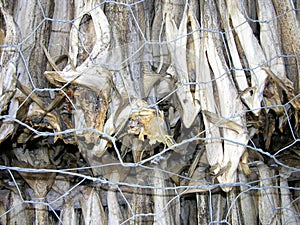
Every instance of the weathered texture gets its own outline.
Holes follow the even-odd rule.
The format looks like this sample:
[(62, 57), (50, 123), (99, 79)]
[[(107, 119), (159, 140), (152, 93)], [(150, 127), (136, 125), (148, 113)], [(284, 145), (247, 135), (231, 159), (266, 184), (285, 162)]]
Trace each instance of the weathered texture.
[(22, 1), (0, 0), (0, 180), (0, 224), (190, 224), (299, 224), (299, 117), (300, 104), (298, 96), (299, 22), (292, 1), (235, 0), (197, 1), (171, 0), (115, 1), (85, 0), (63, 1), (54, 0)]
[(293, 10), (294, 8), (291, 3), (291, 1), (283, 0), (273, 1), (274, 7), (276, 11), (280, 25), (281, 31), (282, 43), (283, 53), (288, 56), (293, 56), (286, 58), (286, 62), (287, 76), (289, 79), (293, 81), (296, 93), (298, 93), (300, 87), (299, 74), (299, 67), (300, 69), (299, 63), (300, 59), (299, 55), (300, 43), (299, 21), (297, 20), (295, 11)]
[[(49, 18), (53, 18), (53, 13), (54, 1), (53, 0), (49, 1), (21, 1), (17, 2), (14, 8), (14, 17), (17, 24), (20, 30), (22, 42), (20, 46), (24, 57), (24, 61), (19, 63), (17, 73), (20, 73), (20, 80), (28, 86), (35, 88), (42, 88), (47, 87), (47, 81), (42, 78), (46, 67), (47, 59), (42, 49), (42, 45), (47, 46), (50, 36), (51, 32), (51, 23), (45, 19)], [(26, 5), (26, 7), (22, 6)]]
[[(0, 75), (0, 111), (2, 115), (4, 111), (8, 111), (8, 115), (13, 118), (17, 117), (16, 116), (18, 105), (17, 99), (14, 96), (16, 90), (17, 66), (16, 67), (18, 54), (16, 47), (18, 43), (19, 34), (17, 25), (15, 24), (14, 19), (10, 13), (8, 6), (1, 2), (0, 1), (1, 19), (0, 27), (1, 39), (0, 43), (6, 47), (1, 50)], [(5, 121), (1, 124), (0, 133), (0, 143), (2, 142), (12, 134), (14, 127), (11, 121)]]

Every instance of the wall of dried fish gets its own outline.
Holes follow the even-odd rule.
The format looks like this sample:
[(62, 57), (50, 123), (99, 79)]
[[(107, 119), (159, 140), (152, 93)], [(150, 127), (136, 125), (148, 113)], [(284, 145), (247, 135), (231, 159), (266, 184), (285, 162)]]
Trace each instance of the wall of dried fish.
[(277, 0), (225, 0), (205, 1), (187, 0), (165, 1), (146, 0), (138, 1), (126, 0), (120, 1), (80, 0), (66, 1), (52, 0), (22, 1), (0, 0), (0, 155), (0, 224), (222, 224), (299, 224), (300, 191), (299, 172), (299, 62), (300, 58), (299, 1)]

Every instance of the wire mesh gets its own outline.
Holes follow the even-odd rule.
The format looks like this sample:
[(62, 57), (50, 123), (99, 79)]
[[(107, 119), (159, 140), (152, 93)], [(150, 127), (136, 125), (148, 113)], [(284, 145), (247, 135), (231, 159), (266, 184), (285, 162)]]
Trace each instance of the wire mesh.
[[(297, 43), (286, 43), (290, 36), (297, 36), (299, 17), (297, 2), (291, 3), (292, 8), (285, 12), (275, 12), (279, 7), (271, 1), (217, 1), (213, 3), (190, 1), (163, 2), (146, 0), (121, 2), (115, 1), (77, 1), (69, 2), (36, 0), (26, 2), (35, 12), (28, 11), (20, 0), (13, 5), (1, 0), (1, 38), (0, 42), (1, 64), (1, 156), (0, 224), (32, 223), (65, 224), (276, 224), (297, 224), (299, 220), (299, 133), (298, 124), (299, 78), (299, 50)], [(291, 32), (286, 34), (285, 21), (295, 21), (287, 29)], [(268, 2), (273, 9), (266, 10)]]

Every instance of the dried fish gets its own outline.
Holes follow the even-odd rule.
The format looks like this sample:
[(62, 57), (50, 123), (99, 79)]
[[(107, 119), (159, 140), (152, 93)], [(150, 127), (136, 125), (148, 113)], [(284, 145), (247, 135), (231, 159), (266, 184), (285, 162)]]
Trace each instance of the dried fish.
[[(222, 49), (223, 42), (220, 36), (209, 32), (204, 34), (203, 50), (203, 74), (203, 80), (215, 83), (210, 87), (212, 96), (207, 96), (208, 91), (206, 86), (205, 94), (201, 95), (202, 99), (200, 98), (205, 126), (207, 130), (206, 137), (213, 137), (213, 139), (220, 137), (220, 140), (214, 140), (214, 148), (209, 146), (211, 141), (207, 141), (206, 145), (208, 161), (211, 167), (211, 171), (216, 177), (221, 184), (235, 182), (235, 178), (236, 170), (238, 166), (245, 149), (242, 145), (235, 144), (233, 140), (239, 140), (239, 143), (245, 144), (248, 142), (247, 131), (246, 127), (242, 125), (245, 124), (245, 118), (239, 114), (243, 111), (244, 108), (242, 103), (238, 98), (238, 94), (235, 88), (234, 83), (230, 75), (224, 54), (220, 49)], [(203, 18), (202, 18), (204, 26), (214, 30), (220, 29), (220, 25), (217, 19), (219, 15), (211, 16), (210, 11), (217, 12), (215, 2), (204, 2), (203, 3)], [(223, 123), (222, 120), (218, 119), (216, 112), (219, 112), (221, 117), (233, 118), (233, 115), (240, 115), (233, 120), (231, 119)], [(221, 127), (227, 128), (222, 130), (218, 127), (215, 127), (215, 122), (219, 122)], [(225, 191), (230, 191), (232, 187), (221, 187)], [(214, 88), (218, 91), (216, 93), (211, 90)], [(214, 133), (214, 135), (209, 134), (209, 132)], [(232, 101), (232, 99), (236, 99), (236, 101)], [(221, 136), (223, 141), (224, 140), (222, 145)], [(208, 86), (207, 82), (205, 85)]]
[(240, 164), (239, 165), (244, 173), (249, 176), (251, 173), (251, 171), (248, 164), (248, 150), (245, 150), (241, 158)]
[[(100, 66), (91, 66), (89, 67), (77, 67), (75, 71), (62, 71), (58, 72), (52, 71), (45, 71), (44, 75), (45, 75), (48, 80), (53, 84), (59, 87), (63, 85), (68, 83), (80, 85), (89, 88), (97, 93), (102, 92), (108, 98), (110, 91), (112, 87), (111, 74), (108, 70)], [(100, 88), (99, 84), (103, 84)]]
[[(75, 67), (78, 68), (79, 66), (84, 67), (88, 67), (96, 60), (101, 59), (107, 50), (109, 46), (111, 37), (110, 36), (110, 30), (108, 20), (101, 7), (96, 7), (98, 2), (93, 0), (85, 4), (80, 5), (81, 9), (77, 11), (78, 15), (75, 15), (76, 19), (72, 28), (70, 32), (70, 49), (69, 54), (71, 63), (67, 65), (64, 71), (68, 71)], [(79, 52), (79, 44), (82, 40), (79, 34), (78, 28), (80, 28), (80, 24), (86, 15), (90, 16), (93, 23), (93, 27), (95, 32), (95, 39), (95, 44), (92, 48), (92, 50), (89, 54), (89, 57), (80, 65), (78, 65), (77, 59)]]
[[(40, 135), (33, 139), (31, 129), (17, 130), (13, 138), (18, 143), (12, 143), (13, 151), (8, 153), (0, 162), (5, 162), (0, 177), (8, 170), (17, 179), (23, 178), (29, 185), (34, 209), (27, 213), (27, 198), (20, 194), (24, 190), (0, 186), (12, 190), (6, 193), (10, 201), (4, 206), (0, 205), (0, 223), (54, 223), (77, 224), (203, 224), (214, 223), (251, 224), (256, 222), (262, 224), (299, 223), (297, 210), (293, 204), (297, 199), (298, 180), (288, 181), (279, 167), (283, 164), (298, 168), (299, 160), (297, 145), (299, 131), (291, 128), (297, 123), (300, 106), (297, 85), (297, 73), (284, 73), (291, 65), (284, 65), (282, 61), (291, 62), (288, 58), (299, 59), (297, 23), (290, 25), (295, 19), (295, 9), (286, 4), (290, 11), (279, 5), (288, 1), (259, 0), (255, 1), (220, 0), (216, 1), (194, 0), (119, 2), (92, 0), (74, 0), (68, 10), (67, 4), (62, 4), (66, 14), (61, 21), (56, 19), (57, 3), (53, 15), (51, 10), (43, 11), (46, 6), (37, 0), (42, 16), (33, 18), (24, 29), (20, 26), (24, 39), (20, 42), (12, 39), (18, 36), (10, 13), (14, 12), (16, 21), (24, 17), (12, 5), (9, 13), (2, 8), (5, 1), (0, 1), (0, 46), (1, 59), (0, 96), (1, 115), (15, 118), (36, 130), (66, 133), (74, 132), (75, 139), (67, 140), (65, 136), (55, 136), (53, 145), (48, 143)], [(41, 78), (42, 65), (37, 72), (28, 61), (32, 55), (46, 55), (50, 66)], [(0, 142), (5, 149), (10, 143), (2, 143), (11, 133), (15, 121), (0, 120)], [(51, 86), (59, 87), (50, 92), (52, 101), (44, 101), (36, 91), (40, 91), (46, 82), (47, 78)], [(15, 176), (16, 166), (30, 168), (57, 169), (53, 173), (31, 172), (24, 170)], [(285, 142), (283, 148), (274, 137), (280, 131), (291, 136), (292, 143)], [(247, 147), (254, 148), (256, 154), (265, 153), (257, 159), (250, 158), (252, 167), (250, 171)], [(65, 64), (56, 65), (55, 54), (66, 58)], [(38, 35), (47, 28), (52, 25), (53, 34)], [(264, 160), (279, 165), (269, 167), (260, 163)], [(159, 152), (162, 148), (169, 150), (167, 157)], [(48, 220), (51, 209), (57, 218)], [(16, 46), (18, 51), (7, 51), (8, 47)], [(34, 79), (30, 85), (24, 75)], [(292, 161), (285, 155), (296, 154)], [(60, 47), (54, 47), (57, 35)], [(20, 73), (20, 80), (16, 81), (16, 72)], [(68, 25), (65, 30), (56, 24)], [(292, 34), (282, 34), (290, 29)], [(46, 47), (36, 41), (47, 43)], [(48, 209), (45, 201), (51, 202)], [(278, 154), (272, 154), (280, 147)], [(273, 139), (276, 148), (272, 149)], [(62, 49), (68, 45), (70, 50)], [(20, 64), (19, 55), (24, 62)]]
[(241, 133), (245, 132), (245, 129), (239, 124), (234, 121), (229, 119), (223, 118), (212, 112), (210, 112), (206, 110), (202, 110), (202, 111), (205, 115), (209, 121), (210, 122), (214, 124), (223, 128), (229, 129), (236, 132), (241, 134)]
[[(27, 115), (26, 120), (27, 123), (31, 124), (32, 127), (37, 128), (45, 128), (47, 129), (52, 130), (55, 132), (60, 132), (61, 130), (60, 122), (56, 114), (49, 112), (47, 112), (42, 109), (34, 102), (33, 102), (29, 107)], [(54, 139), (54, 141), (55, 143), (58, 138), (63, 138), (59, 136), (55, 136)]]
[[(110, 188), (107, 193), (107, 202), (109, 202), (108, 207), (108, 225), (120, 224), (122, 222), (123, 218), (121, 212), (120, 206), (118, 203), (117, 195), (116, 190), (116, 185), (109, 185), (109, 189)], [(115, 172), (114, 172), (109, 175), (109, 180), (113, 180), (114, 182), (118, 182), (120, 179), (119, 174)]]
[[(38, 224), (37, 221), (34, 221), (34, 215), (32, 212), (32, 208), (29, 206), (23, 203), (24, 200), (22, 199), (17, 190), (18, 189), (14, 189), (14, 191), (11, 191), (10, 194), (10, 198), (9, 200), (11, 205), (14, 206), (14, 210), (11, 210), (7, 216), (7, 222), (6, 220), (4, 224), (34, 224), (32, 223)], [(41, 223), (43, 221), (42, 219)]]
[(263, 67), (262, 69), (275, 81), (286, 94), (288, 99), (293, 107), (298, 111), (300, 110), (300, 102), (299, 98), (296, 97), (294, 93), (294, 88), (293, 84), (289, 79), (285, 78), (280, 78), (275, 74), (272, 71), (269, 67)]
[(207, 197), (208, 199), (207, 193), (198, 193), (196, 194), (197, 206), (197, 217), (198, 223), (203, 224), (209, 224), (209, 217), (207, 212), (209, 211), (209, 204), (207, 202)]
[[(16, 118), (16, 116), (19, 104), (15, 96), (16, 86), (16, 62), (19, 54), (15, 49), (11, 48), (1, 50), (0, 61), (0, 111), (1, 113), (8, 109), (8, 115), (13, 118)], [(4, 6), (5, 3), (0, 2), (1, 22), (0, 28), (2, 33), (2, 38), (1, 43), (8, 46), (17, 44), (19, 35), (17, 25), (15, 24), (13, 16), (9, 12)], [(0, 143), (7, 139), (13, 132), (14, 128), (14, 123), (10, 120), (3, 120), (0, 129)]]
[(231, 19), (233, 28), (237, 35), (240, 44), (243, 50), (248, 63), (251, 70), (251, 86), (256, 88), (252, 95), (252, 99), (251, 102), (248, 98), (248, 104), (253, 113), (258, 115), (260, 110), (264, 87), (267, 76), (266, 72), (262, 70), (259, 66), (266, 63), (265, 55), (254, 34), (248, 22), (243, 13), (241, 2), (236, 1), (232, 0), (226, 0), (227, 7), (229, 15)]
[(240, 206), (236, 200), (238, 195), (239, 195), (238, 191), (239, 190), (235, 188), (230, 192), (226, 193), (227, 197), (227, 203), (230, 207), (230, 210), (226, 216), (226, 221), (233, 225), (238, 225), (243, 224), (243, 222), (241, 214), (238, 212), (242, 211), (240, 210)]
[(144, 135), (146, 135), (151, 145), (157, 143), (155, 142), (160, 142), (164, 144), (169, 147), (174, 146), (174, 141), (172, 137), (168, 133), (166, 125), (164, 118), (163, 112), (152, 108), (144, 108), (149, 105), (145, 102), (138, 99), (137, 106), (141, 108), (133, 110), (130, 116), (128, 127), (128, 133), (138, 135), (139, 140), (144, 141)]
[[(6, 214), (6, 213), (9, 208), (10, 198), (10, 190), (0, 190), (0, 215), (1, 215), (0, 219), (0, 223), (3, 224), (7, 223), (8, 220), (9, 222), (9, 215)], [(2, 181), (1, 184), (2, 186)]]
[[(190, 82), (188, 67), (187, 62), (188, 55), (187, 54), (187, 24), (191, 23), (194, 30), (198, 29), (196, 19), (192, 16), (188, 16), (189, 8), (187, 4), (185, 5), (181, 20), (178, 28), (176, 25), (175, 19), (173, 17), (173, 11), (168, 10), (172, 5), (172, 3), (168, 3), (164, 3), (163, 12), (165, 22), (166, 30), (166, 38), (168, 42), (168, 46), (169, 52), (171, 59), (171, 66), (175, 69), (172, 76), (177, 78), (179, 81), (178, 88), (176, 92), (180, 104), (182, 109), (181, 115), (184, 126), (188, 128), (191, 126), (199, 112), (200, 108), (200, 104), (199, 99), (195, 98), (190, 89), (190, 85), (185, 84)], [(193, 35), (195, 44), (197, 48), (200, 46), (196, 43), (199, 41), (199, 35), (196, 31)], [(195, 61), (195, 65), (199, 64), (197, 61)], [(195, 60), (198, 60), (200, 58), (195, 57)], [(198, 56), (198, 49), (196, 49), (197, 55)], [(197, 70), (197, 75), (200, 70)], [(197, 69), (201, 68), (199, 66)]]
[(82, 208), (83, 212), (84, 222), (86, 224), (96, 224), (105, 225), (107, 224), (107, 220), (105, 212), (99, 195), (95, 189), (95, 188), (90, 187), (86, 187), (86, 188), (82, 194), (82, 196), (80, 200), (80, 204)]
[[(292, 55), (293, 57), (286, 58), (286, 63), (287, 77), (293, 81), (293, 87), (298, 94), (300, 88), (299, 69), (299, 61), (300, 57), (299, 56), (300, 42), (299, 21), (296, 16), (296, 11), (294, 7), (292, 2), (288, 0), (280, 0), (276, 1), (272, 1), (278, 18), (281, 30), (279, 34), (282, 42), (283, 53), (287, 55)], [(278, 71), (273, 70), (277, 74)]]
[[(70, 61), (62, 71), (60, 71), (46, 49), (44, 47), (44, 51), (50, 63), (55, 71), (45, 71), (44, 74), (49, 81), (49, 82), (58, 87), (65, 85), (71, 84), (80, 86), (75, 94), (77, 108), (74, 113), (75, 124), (74, 129), (82, 129), (91, 128), (102, 132), (106, 129), (104, 123), (110, 100), (110, 95), (111, 91), (114, 87), (111, 72), (103, 67), (96, 64), (94, 62), (100, 59), (107, 50), (110, 42), (110, 31), (108, 21), (105, 15), (100, 7), (95, 7), (96, 2), (91, 1), (87, 4), (82, 5), (80, 10), (76, 12), (79, 14), (74, 16), (79, 18), (74, 21), (74, 25), (70, 32), (70, 49), (68, 54)], [(90, 46), (92, 49), (88, 57), (79, 56), (85, 58), (84, 62), (78, 62), (77, 59), (80, 54), (79, 50), (79, 46), (82, 42), (81, 37), (78, 33), (80, 28), (81, 23), (87, 16), (91, 18), (94, 30), (93, 28), (90, 32), (95, 31), (95, 41), (93, 46)], [(84, 141), (94, 144), (91, 150), (94, 155), (101, 157), (106, 150), (108, 142), (106, 139), (99, 139), (99, 134), (95, 133), (91, 136), (91, 132), (84, 132)], [(98, 102), (97, 97), (91, 101), (95, 103), (91, 104), (90, 100), (86, 95), (89, 89), (92, 91), (98, 96), (100, 96)], [(86, 149), (86, 143), (81, 143), (80, 146), (85, 153)], [(77, 135), (81, 135), (81, 132), (77, 132)], [(95, 110), (96, 105), (100, 105)], [(84, 90), (83, 88), (87, 88), (88, 90)]]
[[(154, 223), (152, 223), (156, 225), (159, 224), (176, 224), (179, 220), (179, 214), (175, 215), (172, 211), (173, 208), (175, 210), (176, 208), (181, 206), (176, 201), (172, 202), (169, 202), (169, 199), (172, 194), (173, 191), (169, 191), (163, 188), (167, 185), (164, 177), (164, 173), (159, 170), (154, 170), (153, 179), (153, 184), (151, 184), (155, 187), (161, 187), (153, 189), (153, 199), (154, 207), (153, 211), (154, 215)], [(170, 205), (168, 204), (172, 204), (172, 208)]]
[[(51, 189), (56, 177), (56, 173), (43, 173), (35, 172), (37, 173), (23, 172), (18, 172), (27, 183), (34, 192), (35, 198), (37, 199), (37, 203), (34, 205), (35, 209), (35, 224), (48, 224), (49, 214), (48, 208), (45, 204), (39, 203), (45, 201), (45, 198), (50, 189)], [(44, 148), (38, 150), (36, 154), (32, 157), (28, 155), (27, 162), (20, 160), (26, 160), (25, 157), (19, 158), (19, 161), (15, 161), (16, 165), (23, 168), (43, 168), (48, 167), (48, 169), (53, 169), (54, 166), (49, 164), (49, 159), (47, 159), (47, 154), (44, 153), (48, 150)]]
[(288, 169), (282, 168), (280, 172), (281, 175), (280, 178), (279, 185), (283, 188), (280, 188), (280, 200), (282, 208), (281, 213), (281, 222), (282, 224), (287, 223), (291, 225), (296, 225), (300, 223), (299, 219), (297, 215), (298, 213), (292, 202), (293, 202), (291, 195), (291, 190), (289, 189), (289, 185), (287, 181), (288, 175), (284, 175), (289, 173)]
[[(283, 105), (282, 98), (280, 89), (275, 80), (274, 80), (270, 77), (268, 77), (265, 88), (264, 93), (264, 98), (266, 105), (266, 106), (270, 106), (273, 111), (279, 116), (284, 114), (285, 112), (283, 107), (281, 106)], [(267, 111), (269, 111), (268, 109)]]
[[(241, 216), (243, 219), (245, 225), (252, 225), (253, 223), (253, 221), (257, 220), (258, 212), (256, 204), (256, 200), (254, 196), (254, 192), (250, 191), (248, 191), (248, 186), (241, 185), (240, 187), (240, 191), (241, 193), (239, 197), (240, 207)], [(239, 182), (246, 183), (248, 180), (246, 176), (242, 173), (238, 172), (238, 176)]]
[[(133, 194), (131, 203), (132, 207), (132, 215), (130, 212), (129, 216), (141, 215), (145, 215), (147, 214), (151, 215), (152, 211), (152, 199), (147, 190), (140, 188), (135, 188), (132, 192)], [(133, 221), (133, 224), (139, 224), (152, 225), (154, 220), (150, 219), (150, 216), (138, 216), (140, 217), (136, 217)], [(144, 179), (144, 174), (136, 175), (141, 177), (138, 179)]]
[(61, 210), (60, 218), (64, 225), (74, 225), (78, 224), (76, 215), (73, 201), (71, 196), (66, 196), (64, 203)]
[(223, 12), (225, 13), (220, 13), (220, 18), (221, 16), (223, 26), (225, 26), (225, 30), (228, 31), (223, 34), (226, 39), (232, 60), (231, 59), (232, 66), (237, 69), (235, 71), (235, 68), (232, 72), (237, 85), (237, 89), (240, 91), (240, 95), (237, 97), (240, 97), (243, 101), (250, 109), (254, 107), (251, 92), (256, 91), (257, 88), (254, 86), (249, 87), (248, 81), (247, 80), (245, 71), (239, 68), (243, 68), (242, 61), (239, 54), (240, 54), (239, 47), (235, 40), (235, 37), (233, 32), (232, 31), (233, 29), (228, 10), (225, 0), (223, 0), (218, 2), (218, 10)]
[[(272, 0), (259, 0), (257, 6), (257, 11), (258, 19), (262, 21), (269, 21), (267, 22), (260, 23), (260, 43), (263, 50), (269, 63), (269, 65), (275, 73), (280, 74), (281, 78), (286, 76), (285, 70), (284, 59), (280, 57), (276, 57), (282, 53), (281, 46), (281, 42), (280, 27), (278, 21), (275, 19), (276, 15)], [(270, 36), (273, 39), (270, 42)]]
[(280, 216), (278, 212), (274, 211), (275, 208), (279, 207), (278, 190), (273, 188), (274, 184), (274, 171), (270, 170), (272, 169), (267, 166), (268, 165), (262, 164), (257, 166), (258, 169), (260, 181), (260, 185), (261, 189), (259, 193), (258, 206), (259, 215), (259, 219), (262, 224), (281, 224), (280, 220)]

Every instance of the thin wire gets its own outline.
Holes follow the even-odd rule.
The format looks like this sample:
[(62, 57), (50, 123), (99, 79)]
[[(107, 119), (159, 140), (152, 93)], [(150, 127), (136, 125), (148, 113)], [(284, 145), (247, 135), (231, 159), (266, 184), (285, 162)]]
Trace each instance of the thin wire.
[[(300, 140), (289, 115), (290, 107), (292, 101), (298, 101), (300, 93), (286, 103), (281, 105), (273, 105), (269, 106), (263, 101), (263, 107), (251, 110), (247, 109), (225, 118), (210, 127), (190, 138), (186, 138), (180, 142), (153, 155), (136, 163), (126, 163), (121, 156), (120, 148), (116, 142), (116, 137), (92, 128), (70, 129), (58, 132), (43, 132), (39, 131), (30, 125), (9, 114), (0, 116), (0, 120), (4, 122), (14, 122), (31, 131), (38, 136), (50, 137), (86, 131), (97, 134), (111, 142), (114, 152), (119, 163), (101, 164), (87, 167), (59, 169), (41, 169), (0, 166), (0, 171), (7, 171), (18, 194), (22, 202), (21, 204), (12, 205), (0, 218), (10, 213), (20, 205), (25, 204), (42, 204), (49, 207), (48, 208), (62, 225), (63, 223), (55, 208), (54, 204), (65, 198), (77, 188), (86, 184), (84, 182), (90, 182), (94, 185), (116, 185), (117, 189), (130, 212), (130, 217), (124, 219), (121, 224), (125, 224), (138, 218), (145, 217), (154, 217), (164, 213), (184, 197), (187, 191), (193, 189), (200, 189), (207, 190), (209, 213), (209, 218), (210, 224), (217, 224), (224, 223), (229, 224), (230, 214), (235, 206), (241, 198), (243, 194), (256, 191), (261, 192), (265, 191), (271, 204), (273, 198), (268, 194), (272, 189), (277, 190), (284, 188), (295, 192), (300, 190), (300, 188), (287, 186), (275, 185), (257, 186), (265, 181), (269, 182), (280, 179), (280, 176), (295, 174), (300, 172), (299, 168), (293, 167), (281, 162), (278, 158), (281, 154), (297, 145)], [(155, 167), (150, 163), (157, 159), (163, 159), (168, 153), (173, 152), (176, 147), (180, 147), (198, 141), (206, 142), (209, 141), (217, 141), (228, 142), (257, 152), (264, 156), (267, 160), (272, 160), (277, 167), (287, 168), (290, 171), (286, 174), (274, 175), (265, 179), (259, 178), (246, 183), (242, 182), (237, 182), (230, 184), (214, 184), (210, 182), (204, 185), (167, 185), (161, 187), (157, 186), (132, 183), (128, 180), (117, 182), (111, 181), (104, 177), (84, 174), (84, 172), (93, 169), (99, 169), (103, 170), (111, 167), (120, 166), (127, 168), (139, 168), (145, 170), (145, 175), (158, 171), (168, 178), (173, 177), (186, 181), (200, 181), (182, 174), (178, 174), (168, 170), (168, 168), (161, 168)], [(211, 33), (221, 35), (221, 41), (224, 47), (224, 54), (227, 60), (229, 70), (214, 79), (204, 82), (200, 81), (196, 82), (186, 82), (176, 86), (173, 90), (170, 90), (166, 96), (156, 102), (155, 101), (148, 107), (154, 107), (158, 109), (159, 104), (168, 99), (176, 94), (180, 88), (186, 88), (184, 86), (214, 84), (217, 80), (221, 80), (231, 76), (231, 71), (238, 71), (253, 72), (279, 58), (299, 57), (299, 54), (291, 55), (286, 55), (276, 52), (276, 56), (260, 65), (255, 65), (255, 68), (234, 68), (226, 40), (226, 33), (233, 32), (242, 28), (243, 24), (250, 23), (266, 23), (270, 28), (272, 23), (284, 15), (279, 15), (267, 20), (258, 20), (249, 16), (247, 12), (245, 0), (241, 0), (242, 11), (246, 21), (229, 30), (216, 30), (200, 27), (196, 30), (191, 31), (183, 35), (178, 35), (169, 41), (158, 41), (148, 40), (135, 16), (133, 6), (138, 6), (138, 4), (143, 4), (145, 0), (134, 1), (131, 3), (127, 3), (107, 0), (103, 1), (86, 13), (89, 13), (97, 7), (102, 7), (106, 4), (114, 4), (126, 7), (129, 11), (133, 22), (143, 40), (141, 43), (130, 43), (137, 45), (135, 52), (126, 58), (112, 65), (123, 82), (126, 93), (131, 105), (132, 96), (130, 96), (128, 88), (127, 80), (120, 70), (132, 62), (139, 62), (144, 61), (139, 57), (146, 45), (153, 46), (157, 45), (167, 47), (170, 51), (170, 46), (183, 38), (190, 37), (196, 32), (205, 33)], [(249, 138), (249, 144), (241, 143), (237, 140), (232, 140), (220, 137), (200, 138), (200, 134), (207, 132), (214, 129), (219, 129), (219, 125), (224, 121), (246, 116), (253, 110), (271, 110), (279, 107), (284, 109), (284, 116), (287, 121), (287, 127), (290, 131), (293, 141), (282, 147), (273, 154), (263, 149), (258, 147), (256, 142)], [(56, 198), (49, 202), (42, 202), (31, 200), (24, 200), (23, 195), (23, 189), (19, 185), (13, 172), (32, 173), (56, 173), (67, 177), (80, 179), (75, 182), (72, 187)], [(32, 92), (20, 104), (18, 109), (21, 109), (33, 93), (38, 92), (61, 91), (66, 97), (74, 109), (77, 111), (76, 104), (63, 90), (71, 81), (67, 82), (62, 88), (44, 88), (35, 86), (26, 58), (25, 49), (22, 49), (31, 38), (33, 38), (45, 22), (74, 24), (74, 21), (80, 17), (70, 20), (66, 20), (58, 18), (49, 18), (45, 13), (42, 3), (38, 0), (37, 2), (38, 6), (36, 10), (39, 10), (43, 18), (29, 33), (25, 35), (17, 45), (1, 45), (0, 48), (3, 52), (9, 48), (14, 48), (19, 54), (20, 60), (24, 65), (27, 76), (33, 88)], [(156, 190), (173, 191), (174, 194), (169, 196), (163, 208), (159, 211), (155, 213), (145, 213), (135, 214), (129, 198), (123, 190), (123, 186), (133, 188), (141, 188), (147, 190)], [(216, 200), (212, 190), (216, 188), (224, 187), (226, 186), (237, 187), (246, 187), (247, 189), (238, 193), (227, 208), (227, 212), (224, 213), (225, 218), (218, 221), (214, 221), (214, 214), (216, 210), (214, 206)], [(288, 204), (278, 208), (273, 207), (272, 212), (275, 216), (276, 210), (291, 210), (293, 204), (299, 204), (299, 197)], [(272, 33), (271, 39), (275, 41), (275, 34)], [(263, 162), (252, 162), (253, 165), (258, 164)], [(136, 174), (130, 174), (131, 178), (136, 176)], [(179, 58), (173, 60), (178, 63)], [(78, 37), (82, 39), (80, 32)], [(177, 71), (182, 72), (179, 67)]]

